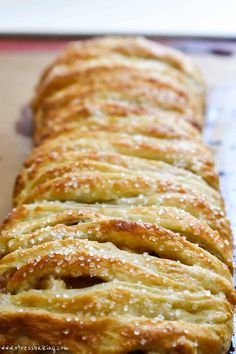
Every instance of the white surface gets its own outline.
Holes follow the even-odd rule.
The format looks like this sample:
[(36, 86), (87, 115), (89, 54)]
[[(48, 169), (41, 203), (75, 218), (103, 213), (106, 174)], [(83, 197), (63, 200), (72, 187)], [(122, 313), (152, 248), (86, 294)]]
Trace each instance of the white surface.
[[(236, 85), (235, 84), (227, 84), (216, 87), (212, 90), (208, 98), (208, 106), (205, 131), (205, 138), (215, 151), (215, 155), (217, 168), (220, 173), (220, 180), (221, 188), (225, 201), (227, 213), (230, 220), (234, 239), (234, 267), (236, 263), (236, 222), (235, 218), (236, 212), (236, 166), (235, 162), (236, 154), (236, 143), (235, 139), (236, 133), (236, 104), (235, 100), (236, 94)], [(234, 335), (232, 339), (233, 345), (235, 349), (233, 353), (236, 353), (236, 313), (234, 319)], [(236, 284), (236, 268), (234, 268), (234, 283)]]
[(234, 84), (228, 83), (214, 88), (210, 93), (207, 102), (208, 106), (204, 134), (205, 139), (212, 147), (215, 153), (216, 166), (220, 176), (220, 182), (221, 188), (226, 204), (227, 214), (230, 219), (235, 241), (235, 260), (236, 258), (236, 221), (235, 217), (236, 213), (236, 166), (235, 162), (236, 154), (236, 143), (235, 139), (236, 133), (236, 103), (235, 99), (236, 95), (236, 85)]
[(219, 36), (236, 37), (236, 0), (0, 0), (0, 33), (26, 33), (49, 34), (124, 33), (135, 33), (154, 34)]

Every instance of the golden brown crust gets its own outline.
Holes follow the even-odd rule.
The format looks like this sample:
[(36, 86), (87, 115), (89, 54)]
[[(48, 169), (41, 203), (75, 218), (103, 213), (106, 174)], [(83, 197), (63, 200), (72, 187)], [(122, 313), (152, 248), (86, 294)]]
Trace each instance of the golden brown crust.
[[(166, 185), (171, 191), (171, 184), (174, 190), (183, 190), (183, 184), (188, 183), (206, 187), (199, 177), (203, 177), (206, 182), (214, 188), (218, 188), (218, 178), (215, 172), (211, 151), (201, 141), (193, 140), (177, 140), (155, 139), (141, 135), (121, 133), (110, 133), (101, 131), (85, 132), (76, 130), (71, 133), (65, 133), (59, 137), (50, 139), (33, 151), (29, 159), (25, 164), (26, 168), (18, 178), (15, 190), (15, 205), (44, 199), (51, 200), (73, 200), (85, 202), (107, 201), (126, 196), (132, 197), (149, 190), (149, 192), (157, 192)], [(161, 161), (180, 168), (182, 176), (173, 178), (173, 172), (170, 174), (166, 173), (165, 163), (161, 165)], [(150, 160), (150, 168), (146, 166), (146, 170), (143, 174), (142, 159)], [(114, 154), (114, 158), (106, 159), (105, 154)], [(187, 174), (183, 177), (185, 170), (193, 172), (197, 175)], [(218, 198), (217, 193), (208, 189), (208, 194), (212, 194)], [(119, 164), (124, 164), (127, 159), (126, 168), (121, 168)], [(97, 151), (102, 155), (98, 162)], [(86, 189), (84, 194), (82, 189), (84, 185)], [(87, 157), (83, 156), (87, 152)]]
[(126, 354), (130, 353), (163, 354), (210, 354), (226, 354), (231, 343), (233, 313), (236, 297), (232, 282), (232, 235), (220, 192), (211, 149), (202, 140), (200, 133), (203, 123), (205, 90), (201, 75), (190, 59), (178, 52), (142, 38), (107, 37), (72, 43), (64, 51), (45, 71), (37, 87), (32, 106), (34, 114), (34, 148), (17, 179), (14, 192), (14, 208), (0, 228), (0, 286), (2, 290), (0, 297), (0, 345), (42, 345), (68, 347), (67, 354)]
[[(221, 344), (229, 342), (230, 338), (225, 336), (225, 332), (230, 329), (230, 325), (219, 325), (217, 334), (213, 325), (202, 325), (187, 323), (181, 320), (177, 322), (173, 321), (153, 320), (149, 320), (137, 318), (123, 320), (116, 317), (100, 318), (95, 321), (91, 318), (90, 321), (84, 321), (84, 318), (78, 319), (54, 314), (50, 315), (46, 312), (38, 313), (34, 311), (20, 313), (15, 310), (6, 313), (1, 311), (1, 327), (13, 334), (7, 338), (0, 338), (1, 345), (6, 344), (9, 340), (14, 343), (43, 343), (56, 346), (66, 346), (70, 348), (69, 353), (94, 354), (95, 353), (101, 354), (105, 353), (112, 354), (124, 354), (139, 350), (148, 353), (179, 354), (198, 353), (200, 354), (207, 353), (210, 346), (212, 354), (219, 354), (227, 351), (227, 344)], [(25, 330), (29, 334), (30, 342), (25, 337)]]
[(189, 121), (198, 128), (202, 128), (204, 107), (204, 87), (200, 73), (191, 60), (177, 51), (153, 43), (142, 38), (126, 38), (125, 42), (121, 37), (108, 39), (106, 38), (81, 42), (70, 45), (64, 52), (45, 72), (38, 86), (34, 101), (35, 121), (35, 142), (39, 143), (42, 138), (42, 129), (45, 124), (52, 126), (59, 113), (66, 110), (67, 116), (73, 114), (75, 105), (79, 105), (83, 108), (89, 106), (94, 109), (98, 106), (106, 110), (114, 109), (118, 112), (120, 105), (125, 112), (130, 111), (147, 115), (151, 114), (158, 115), (164, 112)]

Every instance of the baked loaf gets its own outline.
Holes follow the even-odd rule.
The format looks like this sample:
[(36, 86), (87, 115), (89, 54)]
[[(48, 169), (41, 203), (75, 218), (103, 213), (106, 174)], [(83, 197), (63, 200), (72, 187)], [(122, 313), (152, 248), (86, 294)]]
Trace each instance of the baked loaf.
[(211, 149), (202, 140), (201, 134), (204, 118), (205, 90), (201, 75), (190, 59), (181, 53), (142, 38), (109, 37), (83, 41), (70, 44), (41, 77), (32, 104), (34, 115), (34, 148), (17, 179), (14, 194), (15, 208), (2, 224), (0, 243), (0, 281), (2, 292), (0, 299), (0, 345), (44, 345), (62, 347), (56, 352), (76, 354), (123, 354), (127, 353), (168, 354), (226, 354), (231, 342), (233, 310), (236, 299), (232, 281), (232, 244), (231, 231), (220, 192)]

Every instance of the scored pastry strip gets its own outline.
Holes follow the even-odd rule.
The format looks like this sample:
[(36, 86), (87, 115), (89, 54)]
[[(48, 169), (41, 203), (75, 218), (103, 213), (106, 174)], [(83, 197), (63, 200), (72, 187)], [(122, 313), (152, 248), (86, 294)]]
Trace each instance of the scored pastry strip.
[(36, 126), (35, 133), (36, 141), (40, 140), (41, 131), (45, 124), (51, 125), (48, 118), (54, 119), (58, 112), (68, 115), (79, 103), (90, 104), (98, 111), (113, 112), (122, 110), (128, 114), (132, 112), (139, 114), (152, 112), (156, 115), (167, 111), (168, 115), (174, 115), (188, 120), (198, 128), (202, 128), (205, 95), (205, 91), (201, 75), (198, 70), (189, 58), (174, 50), (160, 45), (156, 45), (142, 38), (102, 38), (104, 39), (78, 42), (67, 47), (62, 54), (45, 72), (41, 79), (34, 101), (34, 107), (36, 111)]
[(5, 220), (0, 229), (0, 281), (2, 292), (0, 299), (0, 344), (40, 344), (68, 346), (70, 353), (148, 353), (171, 354), (177, 353), (210, 354), (227, 353), (231, 341), (233, 310), (236, 299), (232, 281), (232, 238), (229, 222), (226, 215), (211, 151), (202, 140), (200, 131), (203, 125), (205, 90), (201, 76), (192, 61), (181, 53), (141, 38), (109, 37), (71, 43), (43, 74), (37, 88), (32, 104), (34, 115), (34, 148), (17, 179), (14, 192), (14, 209)]

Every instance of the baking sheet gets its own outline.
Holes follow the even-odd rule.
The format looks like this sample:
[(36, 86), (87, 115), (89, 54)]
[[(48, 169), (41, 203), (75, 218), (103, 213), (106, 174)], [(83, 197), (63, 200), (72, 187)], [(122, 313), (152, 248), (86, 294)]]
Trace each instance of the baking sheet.
[[(30, 115), (27, 106), (40, 73), (55, 56), (58, 51), (17, 52), (6, 52), (0, 54), (0, 223), (11, 208), (11, 197), (15, 178), (31, 148), (30, 129)], [(209, 90), (206, 120), (205, 139), (215, 151), (217, 169), (221, 177), (221, 188), (225, 199), (227, 211), (230, 218), (234, 234), (236, 235), (236, 124), (236, 57), (221, 57), (210, 55), (194, 55), (195, 60), (197, 61), (203, 72)], [(236, 341), (234, 337), (233, 343), (235, 347)], [(231, 353), (236, 353), (232, 347)]]

